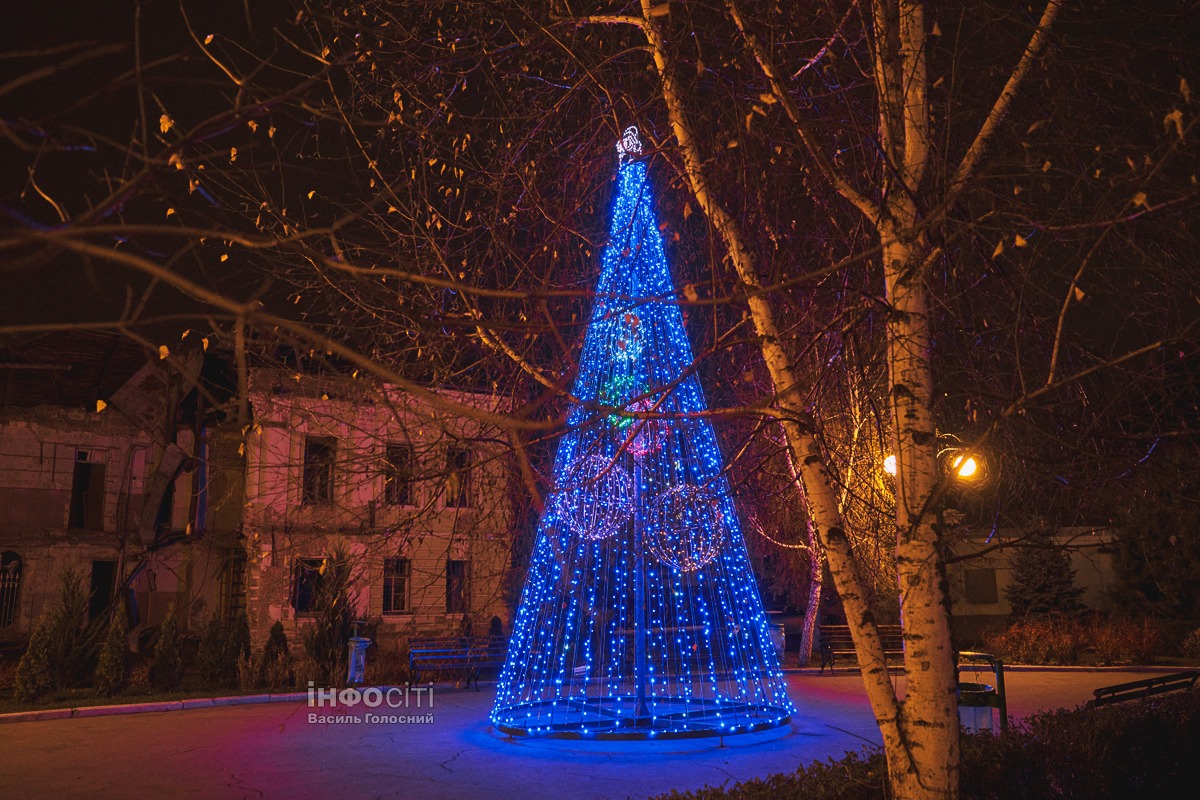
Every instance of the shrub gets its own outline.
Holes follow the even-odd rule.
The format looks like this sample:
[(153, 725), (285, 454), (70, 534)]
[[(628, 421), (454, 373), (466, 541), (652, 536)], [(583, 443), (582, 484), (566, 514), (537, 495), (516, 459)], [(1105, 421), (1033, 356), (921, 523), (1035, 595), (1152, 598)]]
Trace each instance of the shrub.
[(127, 637), (128, 632), (126, 604), (121, 600), (113, 612), (94, 676), (94, 687), (98, 693), (109, 696), (119, 694), (127, 686), (129, 675), (129, 665)]
[(176, 604), (173, 600), (160, 628), (150, 669), (150, 681), (152, 686), (160, 691), (166, 691), (176, 688), (182, 680), (183, 672), (182, 646), (181, 637), (177, 621), (177, 611)]
[(65, 688), (80, 685), (91, 672), (90, 668), (95, 651), (93, 645), (89, 640), (87, 627), (88, 619), (89, 595), (80, 572), (69, 566), (59, 572), (59, 594), (49, 613), (51, 620), (50, 634), (51, 668), (51, 678), (55, 688)]
[(399, 648), (380, 648), (375, 652), (369, 653), (366, 664), (364, 682), (368, 685), (403, 685), (411, 680), (407, 647)]
[(980, 735), (963, 737), (962, 797), (966, 800), (1079, 797), (1095, 800), (1143, 797), (1159, 800), (1192, 797), (1200, 774), (1200, 762), (1194, 755), (1200, 748), (1200, 692), (1192, 691), (1100, 708), (1083, 707), (1039, 713), (998, 736)]
[(206, 682), (215, 687), (229, 688), (238, 687), (241, 683), (240, 673), (247, 669), (247, 664), (250, 659), (250, 642), (248, 621), (244, 612), (232, 620), (222, 620), (215, 615), (209, 622), (199, 644), (197, 660), (200, 671)]
[(320, 685), (329, 686), (342, 679), (346, 667), (347, 651), (352, 616), (348, 595), (350, 576), (349, 560), (343, 552), (336, 552), (324, 561), (321, 583), (318, 586), (314, 602), (315, 612), (311, 626), (305, 631), (304, 642), (307, 653), (317, 668), (316, 680)]
[(15, 680), (14, 696), (19, 702), (32, 703), (37, 702), (47, 693), (54, 688), (51, 666), (51, 629), (53, 622), (49, 613), (43, 613), (38, 623), (27, 647), (18, 664)]
[(1105, 665), (1147, 663), (1162, 652), (1164, 639), (1161, 624), (1151, 619), (1131, 619), (1116, 617), (1095, 617), (1087, 620), (1071, 617), (1040, 616), (1017, 619), (1005, 631), (985, 637), (984, 648), (1010, 662), (1036, 664), (1077, 664), (1090, 652), (1098, 662)]
[(1051, 616), (1038, 616), (1018, 619), (1007, 630), (985, 637), (985, 649), (1001, 657), (1007, 662), (1035, 664), (1076, 664), (1086, 645), (1086, 640), (1082, 626), (1075, 620)]
[(1183, 640), (1180, 646), (1180, 650), (1183, 656), (1190, 658), (1200, 658), (1200, 628), (1197, 628), (1188, 634)]
[[(1191, 798), (1200, 779), (1200, 760), (1194, 757), (1200, 749), (1200, 692), (1192, 691), (1100, 708), (1084, 707), (1040, 713), (998, 735), (980, 734), (963, 736), (961, 794), (963, 800), (1047, 800), (1065, 798), (1112, 800), (1131, 798), (1154, 798), (1160, 800)], [(661, 797), (673, 800), (784, 800), (883, 800), (888, 796), (885, 761), (880, 750), (849, 753), (840, 760), (808, 765), (794, 772), (743, 782), (729, 788), (706, 788), (686, 793), (674, 792)]]
[(197, 666), (203, 679), (210, 684), (215, 685), (227, 682), (229, 671), (225, 663), (224, 655), (224, 627), (219, 617), (214, 615), (208, 623), (200, 640), (197, 655)]
[(94, 651), (87, 634), (88, 597), (78, 570), (68, 567), (59, 572), (59, 593), (54, 602), (47, 607), (40, 618), (27, 648), (18, 665), (15, 689), (16, 698), (24, 702), (35, 702), (53, 689), (72, 687), (80, 684), (87, 673)]
[(241, 692), (248, 693), (259, 688), (262, 665), (262, 651), (254, 651), (249, 658), (239, 659), (236, 663), (236, 686)]
[(285, 632), (281, 621), (276, 621), (272, 626), (258, 663), (256, 685), (271, 689), (289, 687), (293, 685), (293, 665)]
[(861, 752), (849, 752), (842, 759), (811, 763), (792, 773), (772, 775), (763, 779), (752, 779), (729, 788), (709, 787), (686, 793), (675, 791), (661, 796), (661, 800), (720, 800), (727, 798), (739, 800), (883, 800), (888, 795), (885, 786), (887, 776), (885, 760), (880, 750), (865, 750)]
[(1086, 630), (1086, 638), (1089, 649), (1095, 653), (1100, 663), (1105, 665), (1124, 664), (1146, 664), (1161, 652), (1163, 638), (1160, 625), (1152, 619), (1111, 618), (1093, 618)]

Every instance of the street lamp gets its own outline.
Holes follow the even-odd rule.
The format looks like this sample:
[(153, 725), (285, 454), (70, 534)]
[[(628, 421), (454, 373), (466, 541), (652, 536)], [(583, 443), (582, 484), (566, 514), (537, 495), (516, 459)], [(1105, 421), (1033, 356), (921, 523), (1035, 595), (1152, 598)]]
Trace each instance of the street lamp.
[(953, 457), (950, 463), (951, 469), (955, 471), (956, 477), (968, 480), (974, 478), (978, 473), (978, 464), (975, 458), (970, 456), (964, 457), (960, 455)]
[[(957, 479), (972, 481), (981, 476), (980, 462), (975, 456), (951, 455), (949, 459), (941, 462), (949, 467), (948, 471)], [(897, 473), (897, 463), (895, 455), (888, 455), (884, 458), (882, 467), (884, 472), (889, 475), (895, 477)], [(951, 451), (943, 450), (938, 456), (944, 456)]]

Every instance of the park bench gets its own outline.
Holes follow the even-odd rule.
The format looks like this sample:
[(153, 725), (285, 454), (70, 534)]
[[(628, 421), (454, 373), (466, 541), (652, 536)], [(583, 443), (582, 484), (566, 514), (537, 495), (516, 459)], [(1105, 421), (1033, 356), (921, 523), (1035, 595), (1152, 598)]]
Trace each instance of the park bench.
[(473, 680), (479, 691), (478, 677), (481, 670), (502, 667), (506, 658), (507, 642), (499, 637), (411, 637), (409, 641), (409, 660), (412, 683), (418, 683), (422, 672), (451, 673), (463, 673), (468, 687)]
[(1090, 706), (1104, 706), (1127, 700), (1138, 699), (1173, 691), (1190, 690), (1200, 677), (1200, 671), (1193, 670), (1166, 675), (1099, 688), (1093, 691), (1094, 699), (1088, 702)]
[[(848, 625), (830, 625), (824, 624), (818, 626), (820, 640), (821, 670), (827, 665), (833, 670), (837, 656), (856, 656), (856, 651)], [(903, 655), (903, 633), (900, 625), (877, 625), (882, 640), (885, 656)]]

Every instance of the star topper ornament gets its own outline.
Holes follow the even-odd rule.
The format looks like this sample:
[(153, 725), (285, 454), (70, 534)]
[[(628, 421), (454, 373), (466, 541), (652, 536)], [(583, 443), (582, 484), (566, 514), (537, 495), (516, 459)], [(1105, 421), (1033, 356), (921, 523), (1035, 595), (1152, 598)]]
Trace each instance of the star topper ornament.
[(642, 146), (640, 141), (638, 128), (634, 125), (626, 128), (616, 146), (618, 154), (619, 165), (623, 165), (642, 156)]

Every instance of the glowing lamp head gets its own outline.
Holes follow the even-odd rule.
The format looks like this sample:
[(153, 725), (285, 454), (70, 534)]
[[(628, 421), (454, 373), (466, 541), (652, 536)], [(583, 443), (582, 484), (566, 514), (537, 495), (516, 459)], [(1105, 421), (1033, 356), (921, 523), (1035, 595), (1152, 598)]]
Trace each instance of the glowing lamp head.
[(978, 471), (978, 463), (974, 457), (955, 456), (951, 462), (951, 467), (954, 471), (956, 477), (964, 479), (971, 479), (977, 475)]
[(894, 477), (897, 473), (897, 464), (895, 455), (887, 455), (883, 462), (883, 471)]

